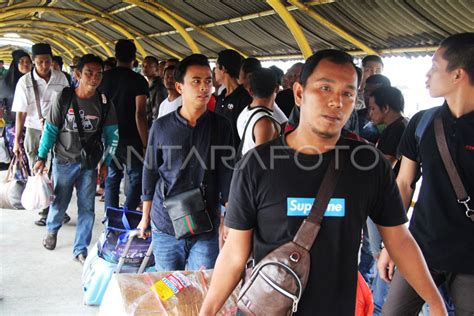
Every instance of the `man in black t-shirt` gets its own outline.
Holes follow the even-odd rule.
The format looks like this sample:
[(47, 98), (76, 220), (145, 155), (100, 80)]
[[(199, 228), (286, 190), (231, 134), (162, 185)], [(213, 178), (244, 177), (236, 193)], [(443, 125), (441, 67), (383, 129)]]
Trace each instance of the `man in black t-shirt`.
[[(399, 149), (402, 155), (401, 165), (397, 181), (405, 208), (409, 208), (413, 191), (412, 184), (416, 178), (419, 161), (422, 167), (423, 178), (417, 203), (414, 208), (410, 229), (422, 251), (434, 280), (438, 285), (445, 284), (452, 299), (456, 315), (474, 315), (474, 223), (466, 214), (466, 206), (474, 210), (474, 204), (471, 200), (467, 204), (459, 203), (438, 150), (435, 137), (433, 119), (439, 116), (442, 120), (448, 148), (456, 169), (469, 196), (474, 198), (474, 68), (474, 33), (463, 33), (449, 37), (443, 41), (433, 57), (433, 65), (427, 75), (427, 87), (432, 97), (445, 97), (445, 104), (433, 112), (433, 117), (418, 140), (418, 128), (431, 112), (422, 111), (414, 116), (407, 127), (401, 141)], [(394, 266), (385, 250), (381, 252), (379, 263), (379, 272), (387, 282), (391, 281), (391, 288), (384, 306), (384, 315), (416, 315), (424, 301), (411, 288), (399, 272), (392, 277)]]
[(148, 138), (148, 124), (146, 114), (146, 102), (148, 94), (148, 84), (145, 78), (131, 69), (136, 56), (136, 47), (132, 40), (119, 40), (116, 44), (115, 50), (117, 61), (117, 67), (105, 72), (99, 90), (109, 97), (115, 105), (119, 128), (119, 144), (116, 151), (114, 161), (110, 164), (105, 186), (105, 207), (119, 207), (119, 199), (120, 183), (126, 170), (129, 182), (127, 187), (124, 207), (134, 210), (139, 206), (141, 191), (143, 165), (142, 161)]
[(225, 88), (220, 95), (217, 96), (215, 109), (214, 112), (223, 116), (231, 123), (234, 146), (238, 148), (240, 140), (237, 130), (237, 119), (242, 110), (252, 102), (252, 98), (243, 86), (238, 84), (237, 78), (238, 80), (242, 60), (242, 56), (237, 52), (231, 49), (227, 49), (219, 52), (214, 72), (217, 82), (225, 86)]
[(157, 58), (153, 56), (148, 56), (143, 60), (142, 67), (142, 71), (148, 82), (149, 88), (149, 96), (147, 99), (146, 109), (148, 125), (151, 127), (152, 122), (157, 119), (160, 105), (167, 97), (168, 95), (164, 82), (163, 78), (158, 76), (158, 68), (159, 62)]
[(286, 73), (283, 78), (283, 90), (278, 93), (275, 101), (285, 114), (289, 118), (295, 106), (295, 102), (293, 92), (293, 88), (294, 82), (298, 81), (300, 76), (303, 65), (303, 63), (299, 62), (291, 66)]
[(357, 271), (357, 259), (362, 227), (369, 215), (377, 224), (387, 248), (397, 261), (400, 269), (421, 295), (429, 300), (433, 313), (445, 312), (442, 300), (428, 272), (420, 251), (404, 224), (407, 220), (390, 166), (378, 150), (357, 141), (341, 140), (343, 146), (336, 147), (343, 127), (353, 109), (357, 91), (357, 76), (352, 57), (346, 53), (335, 50), (322, 50), (310, 57), (304, 65), (300, 83), (295, 84), (295, 100), (300, 106), (301, 112), (300, 123), (294, 131), (280, 138), (249, 151), (238, 164), (233, 176), (225, 222), (230, 229), (216, 264), (211, 285), (201, 310), (201, 315), (215, 315), (238, 282), (247, 260), (252, 252), (257, 263), (270, 252), (292, 239), (312, 205), (330, 160), (335, 157), (337, 167), (339, 159), (345, 159), (344, 167), (325, 214), (319, 234), (310, 252), (311, 260), (310, 274), (306, 289), (298, 305), (297, 315), (354, 315), (356, 303)]

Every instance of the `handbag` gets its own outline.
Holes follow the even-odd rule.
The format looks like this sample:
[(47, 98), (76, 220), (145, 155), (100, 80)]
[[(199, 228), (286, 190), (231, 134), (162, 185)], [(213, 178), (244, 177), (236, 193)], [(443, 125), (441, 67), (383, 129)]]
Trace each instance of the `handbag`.
[(270, 315), (274, 316), (287, 315), (297, 312), (298, 305), (308, 280), (310, 269), (310, 250), (318, 234), (327, 206), (338, 180), (344, 160), (340, 155), (339, 168), (335, 169), (335, 157), (332, 158), (326, 171), (310, 213), (301, 225), (293, 240), (282, 245), (268, 254), (253, 268), (249, 279), (244, 283), (238, 298), (238, 308), (245, 315)]
[[(174, 195), (170, 197), (166, 197), (164, 187), (164, 181), (162, 180), (161, 184), (162, 196), (164, 197), (163, 206), (167, 211), (172, 222), (176, 239), (181, 239), (212, 231), (214, 227), (207, 208), (207, 204), (205, 198), (205, 192), (203, 184), (209, 175), (208, 168), (206, 167), (200, 187), (196, 188)], [(215, 142), (215, 131), (213, 127), (215, 126), (215, 117), (211, 114), (211, 139), (209, 152)], [(207, 162), (205, 166), (209, 166), (210, 153), (207, 154), (206, 160)]]
[(457, 198), (457, 202), (465, 207), (465, 214), (470, 220), (474, 222), (474, 210), (469, 207), (468, 203), (471, 199), (466, 190), (463, 184), (455, 165), (449, 152), (444, 131), (442, 119), (439, 116), (434, 119), (434, 128), (436, 141), (438, 150), (442, 159), (444, 165)]
[(24, 208), (21, 202), (22, 195), (26, 185), (28, 175), (28, 171), (25, 166), (22, 158), (19, 159), (14, 155), (9, 166), (5, 182), (0, 186), (0, 208), (7, 209), (24, 209)]
[(107, 102), (105, 102), (105, 98), (102, 94), (101, 119), (95, 133), (89, 137), (89, 138), (86, 142), (83, 128), (82, 121), (80, 117), (77, 101), (74, 97), (71, 103), (73, 107), (75, 120), (79, 135), (80, 140), (82, 147), (80, 152), (81, 160), (81, 167), (88, 169), (96, 169), (98, 165), (102, 158), (104, 150), (104, 146), (102, 140), (102, 131), (106, 118), (108, 110)]
[(204, 199), (203, 193), (200, 188), (196, 188), (181, 193), (165, 199), (163, 203), (164, 208), (167, 210), (173, 225), (176, 239), (181, 239), (203, 233), (213, 231), (213, 225), (206, 207), (206, 202)]

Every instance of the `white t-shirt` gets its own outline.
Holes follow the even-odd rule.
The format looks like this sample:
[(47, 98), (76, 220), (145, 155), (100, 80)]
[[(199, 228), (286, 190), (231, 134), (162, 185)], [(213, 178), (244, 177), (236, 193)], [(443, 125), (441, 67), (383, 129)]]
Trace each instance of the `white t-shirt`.
[(179, 105), (180, 107), (182, 103), (182, 96), (180, 96), (175, 99), (176, 100), (170, 101), (169, 101), (167, 97), (165, 100), (163, 100), (159, 107), (159, 110), (157, 118), (159, 118), (178, 109)]
[[(42, 126), (39, 120), (33, 84), (30, 72), (20, 78), (17, 84), (12, 105), (12, 112), (26, 112), (25, 127), (41, 130)], [(69, 83), (66, 77), (62, 72), (51, 69), (51, 76), (49, 82), (47, 82), (36, 73), (37, 70), (33, 71), (33, 76), (37, 83), (41, 112), (43, 117), (47, 117), (51, 108), (53, 100), (56, 100), (57, 94), (61, 93), (64, 87), (69, 86)]]
[(274, 103), (273, 115), (271, 116), (281, 125), (285, 124), (288, 120), (287, 116), (284, 113), (279, 107), (277, 104), (278, 103)]
[[(245, 128), (249, 121), (248, 127), (245, 134), (244, 142), (242, 146), (242, 156), (251, 149), (256, 146), (253, 135), (254, 128), (257, 121), (263, 117), (268, 117), (272, 118), (275, 122), (275, 126), (279, 134), (281, 132), (281, 128), (280, 124), (275, 117), (275, 112), (265, 107), (259, 106), (251, 108), (248, 106), (246, 106), (239, 115), (237, 122), (237, 128), (240, 139), (242, 140)], [(252, 120), (249, 122), (250, 118)]]

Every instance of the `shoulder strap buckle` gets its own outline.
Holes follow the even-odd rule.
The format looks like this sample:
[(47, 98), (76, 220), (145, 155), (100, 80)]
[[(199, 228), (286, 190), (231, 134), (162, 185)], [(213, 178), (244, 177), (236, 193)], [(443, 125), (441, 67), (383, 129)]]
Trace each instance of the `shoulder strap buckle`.
[(466, 210), (465, 215), (469, 218), (474, 222), (474, 210), (469, 208), (468, 202), (470, 201), (470, 197), (468, 195), (467, 198), (463, 200), (459, 199), (456, 201), (460, 204), (463, 204), (465, 206)]

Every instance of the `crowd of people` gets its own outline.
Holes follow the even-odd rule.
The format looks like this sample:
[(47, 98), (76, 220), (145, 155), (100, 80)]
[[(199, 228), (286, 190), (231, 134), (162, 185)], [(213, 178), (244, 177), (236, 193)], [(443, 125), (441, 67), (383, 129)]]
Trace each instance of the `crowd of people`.
[[(53, 180), (55, 199), (35, 223), (46, 228), (43, 246), (50, 251), (55, 249), (60, 228), (71, 219), (66, 213), (74, 188), (77, 195), (77, 225), (72, 257), (83, 264), (88, 255), (95, 215), (95, 197), (98, 189), (105, 196), (105, 207), (120, 207), (143, 211), (138, 228), (143, 239), (151, 236), (156, 270), (161, 271), (214, 269), (213, 278), (201, 310), (201, 315), (215, 315), (239, 282), (250, 258), (257, 263), (276, 248), (293, 239), (315, 200), (327, 169), (335, 165), (341, 172), (322, 222), (315, 244), (309, 250), (311, 261), (308, 283), (301, 299), (296, 302), (298, 315), (354, 315), (356, 307), (356, 285), (359, 271), (372, 290), (376, 315), (417, 315), (426, 301), (430, 315), (474, 315), (474, 220), (473, 201), (458, 199), (438, 149), (434, 125), (441, 121), (449, 153), (469, 197), (474, 191), (474, 33), (461, 33), (446, 38), (435, 53), (426, 84), (431, 96), (445, 98), (444, 104), (434, 110), (422, 111), (410, 119), (404, 116), (404, 97), (383, 73), (383, 58), (373, 55), (363, 57), (360, 69), (348, 53), (332, 49), (318, 51), (303, 63), (296, 63), (285, 73), (274, 66), (265, 69), (255, 57), (244, 58), (236, 51), (228, 49), (219, 52), (213, 69), (205, 55), (193, 54), (181, 59), (160, 60), (153, 56), (144, 57), (138, 73), (135, 44), (130, 40), (117, 40), (114, 56), (105, 60), (92, 54), (74, 58), (70, 73), (63, 72), (61, 56), (53, 56), (49, 44), (39, 43), (32, 46), (32, 55), (22, 50), (12, 51), (12, 63), (7, 71), (0, 65), (0, 113), (6, 123), (3, 133), (11, 156), (25, 161), (31, 173), (48, 172)], [(414, 188), (422, 174), (420, 193), (408, 228), (407, 211), (411, 204)], [(120, 204), (121, 181), (125, 182), (125, 203)]]

